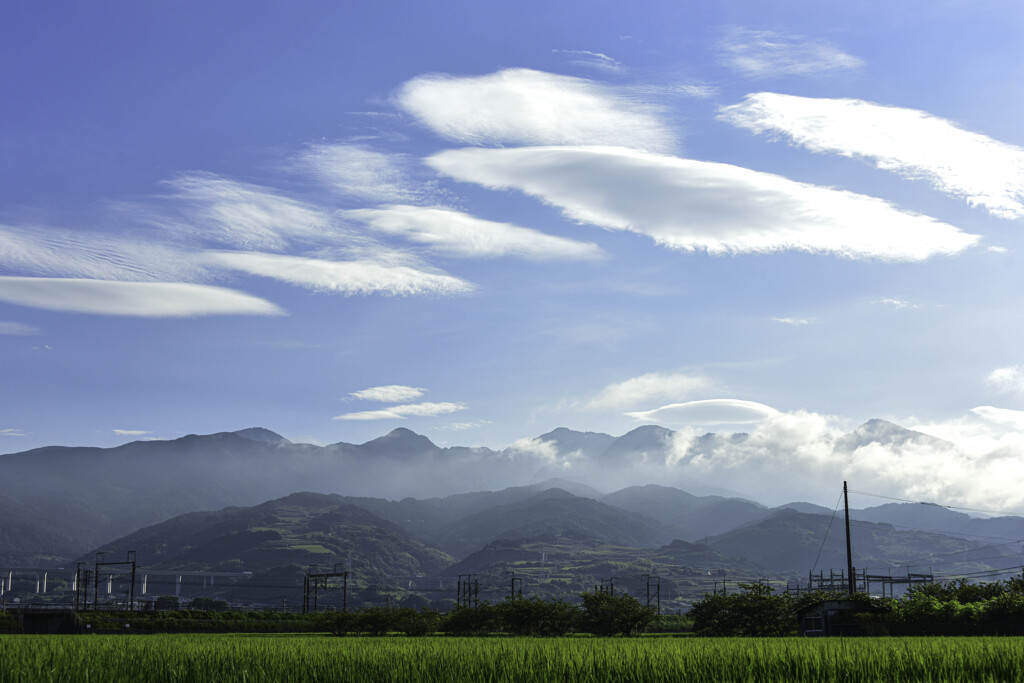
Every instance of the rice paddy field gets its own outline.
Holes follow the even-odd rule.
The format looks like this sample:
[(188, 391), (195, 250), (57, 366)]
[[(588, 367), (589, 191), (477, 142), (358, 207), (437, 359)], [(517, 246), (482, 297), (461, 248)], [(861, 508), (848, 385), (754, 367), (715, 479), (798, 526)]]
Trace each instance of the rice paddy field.
[(845, 681), (1024, 681), (1024, 638), (705, 639), (701, 638), (644, 638), (622, 639), (574, 638), (406, 638), (334, 637), (318, 635), (246, 635), (176, 635), (0, 636), (0, 683), (51, 681), (221, 681), (471, 681), (475, 682), (606, 681)]

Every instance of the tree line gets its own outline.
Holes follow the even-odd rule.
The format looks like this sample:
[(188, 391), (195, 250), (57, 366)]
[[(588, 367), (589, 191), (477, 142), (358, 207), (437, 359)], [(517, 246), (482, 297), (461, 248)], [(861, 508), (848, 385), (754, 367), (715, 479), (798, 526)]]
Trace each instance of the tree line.
[(779, 594), (765, 584), (739, 584), (742, 591), (729, 595), (709, 595), (694, 604), (688, 614), (696, 634), (707, 636), (786, 636), (799, 634), (800, 618), (805, 609), (822, 600), (854, 600), (857, 608), (841, 616), (844, 632), (868, 635), (1024, 635), (1024, 577), (1014, 577), (1009, 580), (981, 584), (971, 583), (965, 579), (912, 586), (901, 598), (881, 598), (860, 594), (813, 592), (797, 594)]

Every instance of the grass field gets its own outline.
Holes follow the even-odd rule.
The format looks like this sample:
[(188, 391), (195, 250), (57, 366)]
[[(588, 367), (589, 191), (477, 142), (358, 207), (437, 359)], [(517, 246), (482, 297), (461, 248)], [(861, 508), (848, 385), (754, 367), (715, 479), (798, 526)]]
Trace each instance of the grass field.
[(1024, 638), (713, 639), (687, 638), (598, 639), (594, 638), (531, 639), (521, 638), (339, 638), (316, 635), (236, 635), (44, 636), (0, 636), (0, 683), (50, 681), (367, 681), (506, 681), (510, 682), (555, 681), (816, 681), (1024, 681)]

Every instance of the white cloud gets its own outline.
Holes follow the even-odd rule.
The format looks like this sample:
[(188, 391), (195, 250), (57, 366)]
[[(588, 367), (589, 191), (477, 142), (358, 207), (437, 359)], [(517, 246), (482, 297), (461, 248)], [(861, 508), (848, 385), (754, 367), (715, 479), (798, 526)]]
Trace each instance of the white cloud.
[(24, 323), (7, 321), (0, 321), (0, 335), (21, 336), (31, 336), (41, 334), (41, 329)]
[(151, 431), (141, 430), (133, 430), (117, 429), (113, 429), (112, 432), (117, 435), (122, 436), (142, 436), (147, 435), (153, 433)]
[(564, 50), (554, 49), (552, 53), (570, 56), (569, 63), (575, 65), (588, 67), (611, 73), (621, 73), (623, 69), (621, 62), (605, 54), (586, 50)]
[(181, 176), (166, 183), (176, 190), (175, 198), (184, 201), (182, 207), (191, 218), (191, 225), (173, 224), (176, 229), (190, 231), (194, 237), (239, 248), (278, 251), (285, 249), (293, 240), (320, 240), (334, 233), (328, 216), (318, 208), (280, 195), (266, 188), (239, 182), (204, 173), (194, 173)]
[(8, 428), (6, 429), (0, 429), (0, 436), (23, 437), (27, 435), (23, 430), (17, 429)]
[(677, 425), (744, 424), (757, 422), (776, 415), (780, 412), (767, 405), (751, 401), (735, 399), (707, 399), (667, 405), (649, 411), (625, 413), (629, 417), (648, 422), (655, 422)]
[(784, 324), (795, 326), (806, 326), (814, 323), (816, 319), (810, 318), (780, 317), (773, 317), (771, 320)]
[(383, 386), (372, 387), (348, 394), (356, 399), (383, 402), (399, 402), (413, 400), (422, 396), (426, 391), (426, 389), (401, 385), (387, 385)]
[(936, 190), (966, 200), (971, 206), (982, 206), (994, 215), (1005, 218), (1024, 217), (1024, 148), (1000, 142), (984, 135), (963, 130), (951, 122), (923, 111), (882, 105), (855, 99), (810, 98), (772, 93), (755, 93), (747, 96), (742, 103), (722, 108), (720, 118), (756, 133), (778, 133), (813, 152), (831, 153), (873, 161), (877, 168), (895, 172), (907, 178), (928, 180)]
[(586, 409), (617, 411), (640, 407), (655, 402), (662, 403), (666, 401), (681, 400), (699, 391), (706, 390), (712, 386), (712, 382), (705, 377), (676, 373), (650, 373), (606, 386), (586, 405)]
[(398, 405), (379, 410), (348, 413), (336, 416), (333, 420), (357, 421), (391, 419), (403, 419), (407, 417), (431, 417), (460, 411), (468, 408), (465, 404), (454, 402), (441, 402), (437, 403), (425, 402), (423, 403)]
[(659, 118), (659, 110), (641, 100), (628, 98), (593, 81), (525, 69), (508, 69), (484, 76), (461, 77), (439, 74), (420, 76), (404, 84), (396, 96), (399, 105), (441, 136), (464, 143), (478, 145), (507, 144), (582, 144), (615, 145), (652, 150), (667, 150), (674, 146), (674, 134)]
[(862, 60), (845, 52), (827, 41), (808, 39), (802, 36), (788, 35), (766, 30), (755, 30), (733, 27), (717, 47), (723, 64), (749, 77), (767, 77), (788, 75), (809, 76), (819, 75), (824, 73), (857, 69), (863, 66)]
[(673, 83), (675, 84), (640, 86), (635, 86), (631, 89), (635, 92), (662, 95), (669, 94), (676, 94), (699, 99), (708, 99), (718, 94), (718, 89), (715, 85), (691, 83)]
[(882, 305), (896, 310), (915, 309), (919, 308), (919, 305), (913, 302), (907, 300), (894, 298), (884, 298), (872, 301), (873, 304)]
[(475, 288), (470, 283), (448, 274), (427, 272), (414, 267), (365, 260), (347, 261), (333, 261), (303, 257), (250, 252), (236, 252), (214, 251), (203, 254), (203, 260), (212, 266), (237, 270), (254, 275), (272, 278), (317, 291), (353, 295), (381, 294), (391, 296), (403, 296), (432, 294), (451, 295), (471, 292)]
[(405, 237), (412, 241), (427, 245), (437, 251), (457, 256), (481, 258), (507, 256), (516, 256), (533, 260), (577, 260), (602, 258), (603, 251), (593, 243), (580, 242), (547, 234), (517, 225), (487, 220), (445, 207), (421, 207), (405, 205), (393, 205), (381, 208), (344, 211), (345, 217), (362, 222), (379, 231)]
[(485, 420), (477, 420), (479, 421), (465, 422), (453, 422), (441, 428), (454, 431), (463, 431), (477, 428), (487, 424), (491, 424), (491, 421)]
[(705, 250), (711, 254), (773, 252), (791, 250), (835, 254), (850, 258), (919, 261), (937, 255), (955, 254), (978, 242), (978, 237), (926, 216), (902, 211), (885, 201), (867, 196), (793, 181), (783, 177), (727, 164), (697, 161), (618, 147), (534, 147), (510, 149), (465, 149), (445, 151), (426, 159), (439, 173), (494, 189), (517, 189), (560, 208), (570, 220), (645, 234), (666, 247), (689, 251)]
[(361, 145), (337, 144), (312, 145), (297, 158), (298, 166), (343, 195), (379, 202), (405, 202), (421, 200), (423, 191), (408, 179), (405, 169), (410, 163), (408, 155), (386, 154)]
[(75, 277), (108, 280), (176, 280), (201, 278), (206, 274), (185, 251), (152, 239), (130, 238), (87, 231), (77, 231), (37, 227), (30, 228), (0, 225), (0, 263), (6, 271), (32, 275)]
[(1024, 430), (1024, 411), (1000, 408), (989, 406), (980, 406), (971, 409), (971, 413), (976, 415), (989, 422), (1020, 430)]
[(57, 311), (126, 316), (155, 317), (185, 317), (232, 314), (253, 315), (283, 315), (284, 311), (269, 301), (227, 288), (185, 283), (109, 281), (71, 278), (43, 278), (8, 276), (0, 276), (0, 301), (12, 304)]
[(539, 438), (523, 438), (514, 442), (504, 449), (504, 453), (513, 459), (521, 459), (525, 458), (534, 459), (547, 464), (555, 464), (567, 459), (565, 454), (560, 453), (556, 443), (552, 441), (546, 441)]
[(1018, 365), (998, 368), (990, 372), (986, 378), (986, 385), (995, 390), (1002, 393), (1024, 393), (1024, 365)]
[[(907, 428), (938, 438), (916, 436), (895, 429), (896, 439), (887, 438), (891, 430), (883, 430), (882, 439), (847, 434), (835, 418), (807, 412), (779, 413), (765, 417), (743, 438), (721, 436), (710, 443), (699, 443), (700, 431), (677, 432), (671, 470), (665, 473), (668, 481), (674, 473), (705, 476), (710, 481), (729, 481), (730, 488), (747, 492), (766, 502), (781, 503), (793, 500), (810, 500), (830, 504), (839, 493), (842, 481), (848, 480), (852, 489), (907, 499), (994, 510), (1022, 510), (1024, 503), (1024, 413), (981, 407), (960, 418), (929, 424), (907, 423)], [(851, 495), (851, 503), (858, 507), (879, 504), (879, 499)]]

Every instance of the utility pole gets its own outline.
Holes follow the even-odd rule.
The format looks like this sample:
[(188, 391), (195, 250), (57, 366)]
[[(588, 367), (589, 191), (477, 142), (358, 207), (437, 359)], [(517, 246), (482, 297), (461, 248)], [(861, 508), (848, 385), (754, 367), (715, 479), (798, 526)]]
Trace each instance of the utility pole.
[(510, 577), (509, 594), (508, 598), (512, 599), (517, 597), (517, 580), (518, 582), (518, 597), (522, 598), (522, 589), (523, 577), (516, 577), (514, 571), (506, 571), (505, 575)]
[(843, 491), (845, 514), (846, 546), (847, 562), (848, 592), (851, 597), (856, 593), (856, 579), (853, 566), (851, 545), (849, 507), (848, 500), (848, 492), (847, 481), (843, 482)]
[[(642, 575), (647, 579), (646, 588), (646, 606), (650, 608), (653, 596), (655, 598), (656, 604), (657, 614), (660, 615), (660, 577), (655, 575)], [(652, 595), (652, 585), (654, 590)]]
[(479, 584), (475, 574), (458, 574), (457, 603), (460, 607), (478, 606)]

